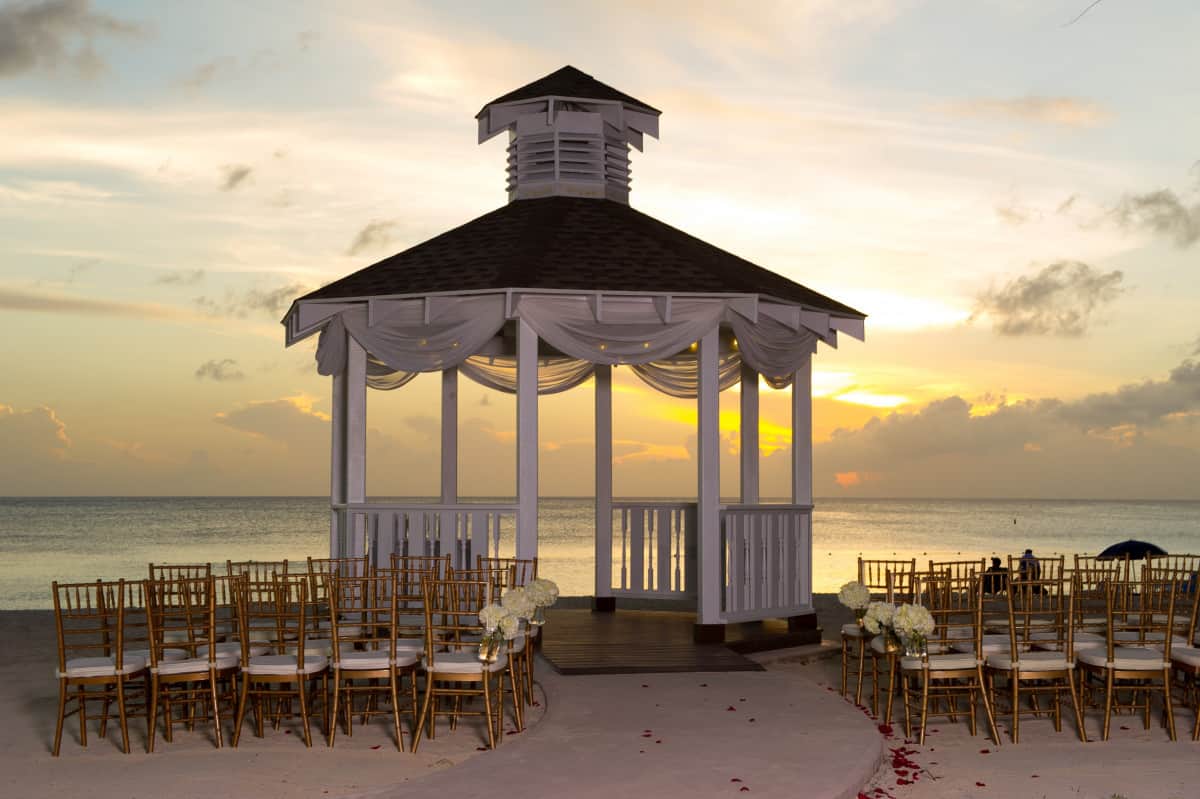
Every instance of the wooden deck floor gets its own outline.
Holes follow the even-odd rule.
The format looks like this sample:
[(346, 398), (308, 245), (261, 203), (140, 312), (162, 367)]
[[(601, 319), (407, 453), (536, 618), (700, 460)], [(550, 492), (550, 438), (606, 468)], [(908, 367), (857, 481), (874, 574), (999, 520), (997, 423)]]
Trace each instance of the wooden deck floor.
[(598, 613), (577, 609), (555, 609), (548, 612), (540, 653), (557, 672), (565, 675), (673, 672), (762, 671), (762, 666), (734, 650), (753, 651), (802, 643), (797, 637), (788, 633), (785, 622), (771, 620), (760, 624), (734, 625), (727, 628), (727, 644), (697, 644), (693, 642), (694, 613), (670, 611), (620, 610), (613, 613)]

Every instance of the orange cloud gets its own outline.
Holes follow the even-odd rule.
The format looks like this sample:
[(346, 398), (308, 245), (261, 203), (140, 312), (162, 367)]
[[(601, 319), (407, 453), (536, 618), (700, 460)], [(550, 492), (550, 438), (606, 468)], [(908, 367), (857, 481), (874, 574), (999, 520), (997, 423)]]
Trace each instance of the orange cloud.
[(862, 478), (859, 473), (855, 471), (849, 472), (840, 472), (835, 474), (835, 481), (841, 488), (846, 488), (858, 485), (862, 482)]

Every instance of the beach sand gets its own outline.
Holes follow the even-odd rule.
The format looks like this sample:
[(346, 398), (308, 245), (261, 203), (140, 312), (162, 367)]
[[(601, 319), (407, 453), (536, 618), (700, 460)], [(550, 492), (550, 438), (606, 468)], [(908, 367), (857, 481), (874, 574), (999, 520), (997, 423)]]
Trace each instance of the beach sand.
[[(1129, 715), (1115, 718), (1111, 740), (1100, 743), (1098, 714), (1088, 713), (1089, 744), (1080, 743), (1069, 723), (1057, 734), (1049, 720), (1022, 720), (1022, 743), (969, 736), (965, 719), (932, 721), (925, 747), (904, 742), (902, 721), (881, 733), (876, 720), (836, 695), (839, 665), (834, 646), (840, 624), (851, 617), (831, 594), (815, 597), (827, 641), (823, 648), (769, 652), (757, 656), (769, 672), (591, 677), (560, 677), (541, 664), (542, 691), (525, 734), (508, 736), (497, 753), (480, 753), (482, 729), (469, 727), (450, 734), (444, 723), (436, 741), (423, 741), (419, 754), (397, 753), (382, 719), (346, 738), (341, 732), (332, 751), (316, 731), (313, 750), (305, 751), (296, 723), (255, 739), (247, 725), (239, 748), (214, 749), (208, 731), (177, 731), (175, 743), (157, 742), (155, 755), (145, 754), (145, 719), (131, 721), (132, 753), (121, 754), (115, 730), (105, 740), (91, 735), (86, 750), (78, 745), (76, 719), (69, 718), (60, 758), (50, 757), (56, 702), (54, 623), (50, 611), (0, 612), (0, 713), (0, 793), (7, 797), (193, 797), (234, 796), (495, 796), (494, 775), (528, 774), (520, 793), (525, 796), (605, 795), (607, 785), (619, 794), (725, 796), (740, 789), (729, 777), (705, 784), (695, 777), (718, 765), (759, 796), (856, 796), (860, 786), (868, 797), (931, 799), (980, 796), (1163, 799), (1194, 796), (1200, 780), (1200, 743), (1190, 741), (1191, 712), (1177, 712), (1178, 742), (1171, 743), (1155, 719), (1149, 731)], [(700, 682), (762, 707), (757, 724), (744, 726), (732, 738), (717, 728), (739, 713), (703, 714), (703, 701), (692, 698)], [(676, 712), (653, 728), (669, 740), (650, 752), (657, 759), (639, 758), (637, 747), (646, 743), (632, 710), (649, 704), (675, 702)], [(838, 781), (857, 783), (851, 792), (837, 792)], [(871, 778), (881, 752), (885, 762)]]

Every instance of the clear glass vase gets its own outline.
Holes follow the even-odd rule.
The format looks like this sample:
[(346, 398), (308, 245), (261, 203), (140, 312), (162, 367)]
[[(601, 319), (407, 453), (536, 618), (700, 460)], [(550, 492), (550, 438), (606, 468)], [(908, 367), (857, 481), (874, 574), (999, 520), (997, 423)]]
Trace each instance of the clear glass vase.
[(498, 659), (499, 655), (501, 640), (499, 636), (491, 633), (486, 633), (480, 641), (478, 651), (478, 658), (481, 662), (488, 663), (494, 662)]
[(904, 640), (905, 655), (908, 657), (926, 657), (928, 654), (928, 648), (926, 640), (923, 636), (911, 636)]
[(546, 623), (545, 612), (544, 608), (540, 606), (537, 606), (528, 621), (531, 626), (540, 627)]

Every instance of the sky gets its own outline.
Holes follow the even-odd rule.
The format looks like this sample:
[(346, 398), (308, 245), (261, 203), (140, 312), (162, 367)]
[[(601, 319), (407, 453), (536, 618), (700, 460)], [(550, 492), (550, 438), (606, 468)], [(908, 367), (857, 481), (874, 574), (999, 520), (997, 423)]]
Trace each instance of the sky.
[[(280, 319), (295, 297), (505, 204), (503, 137), (477, 145), (474, 115), (485, 102), (568, 64), (661, 110), (661, 137), (633, 155), (633, 207), (867, 313), (867, 339), (821, 348), (814, 361), (814, 485), (816, 496), (1200, 499), (1200, 87), (1196, 80), (1200, 5), (1183, 0), (1146, 3), (1078, 0), (842, 0), (740, 4), (696, 1), (643, 3), (163, 2), (0, 0), (0, 316), (9, 332), (0, 344), (0, 495), (319, 495), (328, 493), (330, 381), (316, 374), (313, 340), (286, 349)], [(695, 494), (695, 402), (664, 398), (617, 369), (615, 487), (618, 496)], [(438, 377), (368, 397), (368, 494), (425, 495), (438, 491)], [(503, 497), (514, 493), (514, 401), (463, 381), (460, 394), (460, 494)], [(591, 384), (541, 402), (541, 493), (590, 496), (594, 483)], [(763, 493), (787, 494), (790, 436), (788, 392), (762, 391)], [(722, 395), (723, 491), (737, 493), (737, 393)]]

